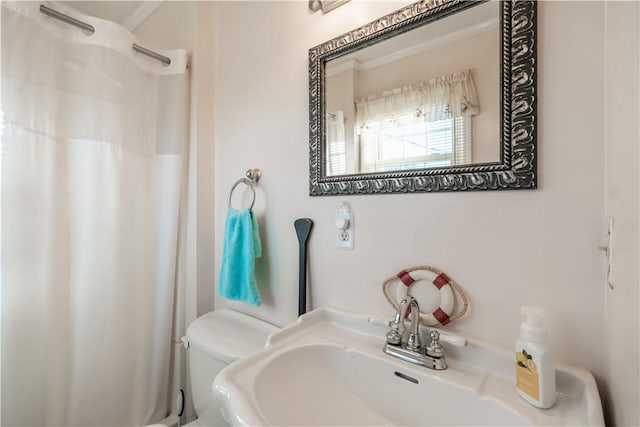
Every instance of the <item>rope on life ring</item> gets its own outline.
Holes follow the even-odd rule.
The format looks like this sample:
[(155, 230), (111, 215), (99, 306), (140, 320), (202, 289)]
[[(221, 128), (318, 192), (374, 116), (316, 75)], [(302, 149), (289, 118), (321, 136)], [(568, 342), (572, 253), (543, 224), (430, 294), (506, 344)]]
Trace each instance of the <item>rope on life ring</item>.
[[(425, 324), (431, 326), (441, 325), (443, 326), (463, 316), (468, 309), (468, 299), (462, 288), (443, 272), (436, 268), (429, 266), (416, 266), (401, 271), (397, 274), (385, 280), (382, 286), (384, 295), (393, 308), (397, 311), (399, 305), (389, 294), (388, 288), (390, 284), (398, 280), (404, 285), (408, 295), (409, 289), (415, 282), (422, 280), (431, 280), (430, 276), (424, 272), (428, 271), (433, 273), (437, 276), (431, 283), (438, 288), (441, 298), (439, 307), (431, 313), (420, 313), (420, 317)], [(463, 306), (456, 315), (452, 315), (455, 301), (454, 291), (458, 293), (463, 302)]]

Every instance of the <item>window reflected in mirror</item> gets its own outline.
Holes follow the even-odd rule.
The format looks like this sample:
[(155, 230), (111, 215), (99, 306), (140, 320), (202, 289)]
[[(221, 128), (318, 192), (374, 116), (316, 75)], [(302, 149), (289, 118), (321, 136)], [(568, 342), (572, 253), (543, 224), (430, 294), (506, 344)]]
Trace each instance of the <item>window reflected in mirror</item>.
[(500, 67), (499, 6), (497, 2), (489, 2), (385, 41), (326, 62), (326, 100), (324, 168), (327, 176), (388, 172), (447, 167), (477, 163), (497, 162), (499, 158)]

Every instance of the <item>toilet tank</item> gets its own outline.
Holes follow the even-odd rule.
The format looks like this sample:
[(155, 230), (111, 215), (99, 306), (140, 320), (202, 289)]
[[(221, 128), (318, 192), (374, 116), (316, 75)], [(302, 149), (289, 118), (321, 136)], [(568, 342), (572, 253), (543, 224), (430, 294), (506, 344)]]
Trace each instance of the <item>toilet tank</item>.
[(247, 315), (227, 309), (223, 309), (210, 312), (200, 317), (191, 323), (187, 330), (187, 336), (189, 343), (189, 371), (193, 404), (200, 424), (204, 426), (215, 426), (226, 425), (221, 416), (219, 407), (213, 399), (212, 390), (212, 384), (215, 377), (224, 367), (236, 360), (263, 347), (268, 336), (277, 331), (277, 327)]

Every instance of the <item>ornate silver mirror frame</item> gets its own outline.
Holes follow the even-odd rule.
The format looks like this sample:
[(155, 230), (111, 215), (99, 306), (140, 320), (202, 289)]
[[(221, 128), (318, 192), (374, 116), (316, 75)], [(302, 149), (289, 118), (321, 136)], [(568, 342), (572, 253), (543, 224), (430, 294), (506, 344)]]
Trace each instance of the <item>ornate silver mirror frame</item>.
[(536, 188), (537, 169), (536, 156), (536, 3), (528, 0), (501, 1), (500, 13), (501, 61), (500, 89), (501, 93), (500, 133), (500, 158), (499, 162), (381, 173), (327, 176), (324, 170), (323, 149), (325, 138), (325, 63), (330, 60), (390, 38), (475, 5), (483, 1), (457, 0), (427, 0), (415, 3), (319, 45), (309, 50), (310, 168), (310, 196), (331, 195), (372, 194), (478, 190), (526, 189)]

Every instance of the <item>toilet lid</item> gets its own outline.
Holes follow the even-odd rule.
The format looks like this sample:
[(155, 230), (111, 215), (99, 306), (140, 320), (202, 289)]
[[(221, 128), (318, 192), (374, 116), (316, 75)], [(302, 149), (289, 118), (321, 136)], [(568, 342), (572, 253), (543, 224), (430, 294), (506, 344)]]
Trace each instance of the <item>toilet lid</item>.
[(269, 335), (279, 330), (279, 328), (253, 317), (234, 311), (226, 309), (220, 309), (208, 313), (200, 317), (191, 323), (187, 331), (187, 336), (189, 344), (223, 362), (227, 364), (258, 350), (264, 346)]

